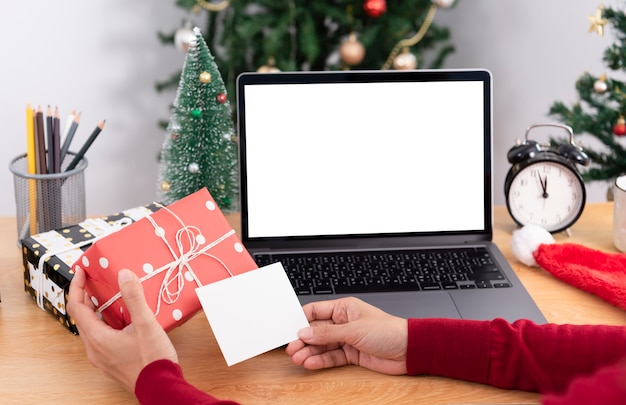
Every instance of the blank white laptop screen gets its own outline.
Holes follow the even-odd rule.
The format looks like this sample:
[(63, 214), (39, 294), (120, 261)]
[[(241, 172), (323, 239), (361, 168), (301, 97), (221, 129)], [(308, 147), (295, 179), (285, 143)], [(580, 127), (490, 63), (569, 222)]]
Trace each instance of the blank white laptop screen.
[(269, 84), (245, 85), (246, 177), (249, 238), (330, 235), (348, 235), (483, 230), (485, 226), (485, 139), (484, 84), (479, 81), (442, 81), (436, 82)]

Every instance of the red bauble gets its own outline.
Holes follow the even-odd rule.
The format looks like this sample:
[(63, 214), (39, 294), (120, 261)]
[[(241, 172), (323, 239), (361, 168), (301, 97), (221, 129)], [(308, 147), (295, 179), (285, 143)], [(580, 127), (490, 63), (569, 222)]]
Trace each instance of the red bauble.
[(617, 121), (613, 128), (613, 133), (617, 136), (622, 136), (626, 135), (626, 121), (624, 118), (620, 117)]
[(377, 18), (378, 17), (386, 12), (386, 0), (365, 0), (363, 4), (363, 9), (367, 15), (373, 18)]
[(626, 135), (626, 124), (617, 124), (613, 127), (613, 131), (616, 136), (622, 136)]
[(227, 101), (227, 97), (225, 93), (220, 93), (216, 96), (216, 100), (220, 103), (225, 103)]

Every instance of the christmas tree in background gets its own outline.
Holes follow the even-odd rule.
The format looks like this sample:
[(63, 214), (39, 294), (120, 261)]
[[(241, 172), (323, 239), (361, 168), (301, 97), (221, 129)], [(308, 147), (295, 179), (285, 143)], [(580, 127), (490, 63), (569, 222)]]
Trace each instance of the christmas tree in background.
[(222, 210), (235, 211), (238, 198), (237, 147), (234, 138), (235, 132), (229, 103), (224, 83), (213, 57), (199, 29), (195, 27), (188, 49), (170, 119), (167, 127), (165, 141), (162, 148), (159, 169), (158, 187), (159, 201), (169, 204), (206, 186)]
[[(449, 43), (436, 50), (436, 45), (449, 40), (449, 30), (434, 25), (433, 20), (438, 9), (451, 7), (456, 0), (408, 0), (388, 2), (384, 0), (345, 0), (323, 1), (297, 0), (215, 0), (176, 0), (176, 5), (201, 18), (202, 12), (206, 14), (205, 39), (210, 45), (229, 92), (233, 95), (236, 78), (241, 72), (260, 71), (280, 71), (359, 69), (393, 69), (436, 68), (441, 67), (446, 56), (455, 49)], [(190, 26), (184, 26), (169, 34), (159, 34), (163, 43), (172, 43), (182, 50), (186, 49)], [(157, 84), (157, 89), (162, 90), (175, 86), (178, 81), (179, 73), (174, 73), (170, 79)], [(426, 50), (435, 55), (431, 63), (427, 65), (422, 58)]]
[[(626, 131), (626, 86), (623, 81), (608, 77), (604, 72), (597, 76), (585, 71), (575, 84), (581, 100), (569, 107), (562, 102), (555, 102), (548, 113), (572, 127), (575, 134), (586, 134), (594, 137), (603, 144), (594, 149), (586, 145), (584, 149), (591, 161), (590, 167), (582, 173), (585, 181), (594, 181), (611, 180), (622, 174), (626, 174), (626, 150), (624, 146)], [(604, 32), (605, 25), (610, 24), (615, 30), (616, 42), (605, 50), (603, 60), (611, 71), (626, 71), (626, 15), (621, 11), (600, 6), (595, 14), (588, 17), (591, 23), (590, 32), (597, 32), (601, 38)], [(562, 143), (562, 140), (553, 140), (553, 144)]]

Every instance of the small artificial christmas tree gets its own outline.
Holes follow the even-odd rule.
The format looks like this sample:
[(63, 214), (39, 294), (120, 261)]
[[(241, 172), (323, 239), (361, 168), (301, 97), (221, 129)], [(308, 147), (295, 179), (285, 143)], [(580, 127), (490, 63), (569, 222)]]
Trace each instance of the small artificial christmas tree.
[(231, 110), (224, 83), (217, 66), (199, 29), (195, 28), (188, 49), (170, 119), (167, 127), (165, 140), (161, 152), (158, 182), (159, 201), (169, 204), (206, 186), (222, 211), (235, 211), (238, 198), (237, 147), (234, 137), (235, 133)]
[[(604, 146), (600, 145), (598, 150), (586, 145), (584, 149), (591, 161), (591, 165), (583, 172), (583, 176), (586, 181), (594, 181), (611, 180), (620, 175), (626, 173), (626, 150), (624, 146), (626, 131), (626, 86), (624, 82), (608, 77), (604, 73), (596, 76), (586, 72), (576, 81), (576, 88), (581, 99), (570, 107), (558, 101), (553, 104), (549, 111), (550, 115), (556, 117), (571, 127), (576, 134), (587, 134), (599, 140)], [(626, 71), (626, 15), (620, 11), (600, 6), (595, 14), (588, 17), (591, 22), (590, 32), (594, 31), (603, 36), (605, 24), (610, 24), (615, 28), (617, 41), (605, 50), (603, 60), (611, 71)], [(562, 140), (552, 139), (553, 144), (562, 143)]]
[[(206, 20), (204, 31), (206, 40), (215, 52), (215, 57), (229, 91), (233, 93), (236, 77), (242, 72), (279, 70), (286, 71), (358, 69), (392, 69), (440, 68), (446, 56), (455, 50), (448, 42), (449, 30), (433, 23), (437, 9), (453, 7), (455, 0), (405, 0), (401, 1), (373, 0), (339, 0), (329, 1), (291, 0), (176, 0), (177, 6), (198, 16), (204, 13)], [(171, 33), (159, 33), (162, 43), (173, 44), (183, 51), (187, 45), (185, 39), (190, 28), (184, 26)], [(178, 73), (169, 79), (157, 83), (157, 90), (163, 90), (176, 85)], [(434, 55), (431, 62), (427, 64), (423, 57), (427, 50)]]

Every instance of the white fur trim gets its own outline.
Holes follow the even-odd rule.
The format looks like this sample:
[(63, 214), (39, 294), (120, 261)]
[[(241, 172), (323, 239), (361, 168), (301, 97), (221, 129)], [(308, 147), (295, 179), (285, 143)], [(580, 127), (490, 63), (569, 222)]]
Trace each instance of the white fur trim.
[(513, 253), (519, 261), (529, 266), (538, 266), (533, 256), (533, 254), (541, 244), (553, 244), (555, 241), (551, 234), (541, 227), (536, 225), (527, 225), (515, 231), (514, 230), (510, 245)]

